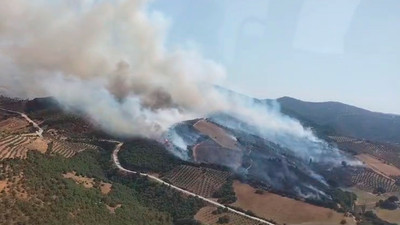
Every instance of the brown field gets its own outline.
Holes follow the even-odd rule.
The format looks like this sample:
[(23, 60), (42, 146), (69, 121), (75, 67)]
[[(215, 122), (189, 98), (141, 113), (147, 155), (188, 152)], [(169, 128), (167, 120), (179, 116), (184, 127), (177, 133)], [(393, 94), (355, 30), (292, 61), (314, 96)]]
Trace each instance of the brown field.
[(65, 174), (63, 174), (64, 179), (65, 178), (74, 180), (77, 184), (81, 184), (82, 185), (86, 188), (93, 188), (94, 186), (94, 180), (93, 178), (83, 177), (85, 176), (80, 176), (76, 175), (76, 172), (69, 172)]
[(21, 118), (13, 117), (0, 121), (0, 132), (16, 133), (19, 132), (27, 132), (30, 124), (25, 120)]
[(193, 149), (193, 156), (196, 162), (201, 162), (215, 164), (219, 164), (236, 168), (240, 167), (242, 163), (242, 157), (243, 153), (239, 151), (235, 151), (222, 147), (218, 144), (212, 140), (206, 140), (197, 145)]
[(216, 210), (218, 208), (210, 206), (207, 206), (200, 209), (195, 216), (195, 219), (199, 221), (204, 224), (211, 225), (220, 225), (217, 222), (220, 217), (228, 215), (229, 219), (229, 223), (224, 223), (227, 225), (256, 225), (261, 224), (258, 222), (239, 215), (230, 212), (226, 213), (223, 213), (215, 215), (212, 212)]
[(214, 124), (203, 119), (204, 120), (200, 120), (193, 125), (197, 130), (204, 134), (208, 136), (221, 146), (225, 148), (234, 150), (238, 150), (237, 142), (236, 138), (229, 134), (222, 128)]
[(364, 163), (370, 168), (375, 171), (379, 173), (381, 173), (389, 177), (392, 176), (400, 176), (400, 169), (394, 166), (386, 164), (383, 162), (372, 156), (368, 154), (360, 154), (356, 156), (356, 157)]
[(400, 209), (394, 210), (376, 209), (375, 212), (378, 217), (382, 219), (392, 223), (396, 223), (399, 224), (400, 222)]
[(167, 173), (163, 178), (167, 179), (175, 185), (195, 193), (205, 197), (211, 197), (213, 193), (219, 189), (223, 185), (230, 174), (227, 172), (206, 168), (195, 167), (183, 165)]
[(248, 185), (235, 181), (234, 184), (234, 189), (237, 197), (237, 201), (233, 205), (241, 208), (245, 210), (250, 210), (259, 216), (267, 219), (271, 219), (280, 223), (292, 224), (323, 225), (338, 225), (342, 219), (346, 220), (348, 224), (355, 224), (354, 218), (346, 217), (342, 214), (327, 208), (320, 207), (285, 197), (280, 196), (276, 194), (266, 192), (263, 194), (256, 194), (255, 189)]

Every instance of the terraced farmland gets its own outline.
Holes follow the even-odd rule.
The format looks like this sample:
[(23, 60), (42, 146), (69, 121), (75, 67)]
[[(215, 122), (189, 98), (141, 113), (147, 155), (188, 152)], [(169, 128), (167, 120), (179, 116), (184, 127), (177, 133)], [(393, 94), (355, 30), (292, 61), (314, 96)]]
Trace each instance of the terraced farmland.
[(61, 155), (67, 158), (74, 156), (76, 154), (85, 150), (92, 150), (97, 149), (97, 146), (90, 144), (78, 142), (72, 142), (57, 140), (53, 140), (51, 146), (51, 153), (56, 153)]
[(262, 224), (262, 223), (255, 221), (239, 215), (230, 212), (226, 212), (218, 214), (212, 213), (218, 209), (215, 207), (210, 206), (206, 206), (206, 207), (200, 209), (196, 215), (195, 214), (195, 219), (203, 223), (203, 224), (212, 225), (216, 225), (221, 224), (218, 221), (220, 217), (227, 217), (229, 220), (229, 222), (223, 224), (230, 225), (255, 225)]
[(361, 168), (352, 173), (351, 182), (359, 188), (363, 190), (371, 192), (375, 189), (379, 187), (383, 188), (388, 192), (400, 191), (400, 187), (395, 184), (396, 183), (394, 179), (390, 179), (377, 173), (372, 170), (363, 168)]
[(169, 172), (163, 177), (171, 182), (175, 185), (188, 190), (199, 195), (206, 197), (211, 197), (213, 193), (219, 189), (223, 185), (230, 174), (227, 172), (206, 168), (202, 168), (184, 165), (183, 165)]
[(350, 150), (358, 154), (362, 154), (366, 153), (383, 160), (387, 163), (391, 164), (399, 168), (400, 168), (400, 147), (398, 146), (382, 143), (373, 142), (367, 141), (346, 137), (331, 136), (329, 137), (338, 144), (339, 148), (344, 149)]
[(34, 141), (38, 139), (37, 137), (25, 135), (9, 135), (0, 138), (0, 160), (8, 158), (26, 158), (27, 156), (27, 152), (30, 150), (29, 145), (33, 143)]

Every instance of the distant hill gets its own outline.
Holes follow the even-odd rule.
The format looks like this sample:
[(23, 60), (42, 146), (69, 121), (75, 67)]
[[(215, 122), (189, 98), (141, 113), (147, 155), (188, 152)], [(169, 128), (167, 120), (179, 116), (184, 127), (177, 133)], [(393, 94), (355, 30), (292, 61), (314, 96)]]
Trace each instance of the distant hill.
[(329, 134), (333, 134), (371, 140), (374, 141), (387, 142), (399, 144), (400, 142), (400, 115), (387, 114), (370, 111), (353, 106), (337, 102), (322, 102), (318, 103), (312, 102), (307, 102), (288, 97), (283, 97), (276, 100), (280, 103), (283, 113), (298, 119), (307, 125), (313, 127), (318, 131), (326, 135)]

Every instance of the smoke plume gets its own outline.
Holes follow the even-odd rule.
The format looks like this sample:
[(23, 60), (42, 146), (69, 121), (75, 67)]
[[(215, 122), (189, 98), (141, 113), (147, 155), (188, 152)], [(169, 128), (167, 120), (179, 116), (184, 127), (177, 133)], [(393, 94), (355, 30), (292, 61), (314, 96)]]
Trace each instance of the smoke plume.
[(121, 1), (104, 1), (86, 6), (85, 1), (44, 1), (15, 0), (0, 2), (0, 84), (6, 87), (6, 94), (14, 97), (29, 98), (52, 95), (67, 109), (80, 111), (87, 114), (105, 129), (119, 135), (142, 135), (150, 137), (158, 136), (161, 132), (174, 123), (199, 116), (211, 111), (220, 109), (221, 105), (211, 84), (225, 76), (223, 68), (211, 61), (205, 59), (195, 52), (181, 49), (167, 50), (164, 45), (164, 38), (167, 27), (167, 23), (163, 16), (156, 12), (149, 12), (146, 7), (146, 1), (137, 0)]
[[(225, 77), (224, 68), (210, 60), (205, 59), (195, 51), (180, 48), (170, 49), (166, 48), (164, 42), (168, 29), (168, 22), (160, 13), (148, 10), (146, 0), (105, 0), (90, 4), (84, 4), (88, 1), (64, 0), (13, 0), (0, 2), (0, 85), (5, 88), (5, 94), (15, 97), (30, 98), (45, 96), (54, 96), (67, 110), (78, 111), (88, 115), (105, 130), (116, 135), (158, 137), (174, 124), (180, 121), (202, 117), (218, 111), (227, 112), (246, 121), (255, 127), (247, 132), (256, 132), (299, 153), (305, 159), (311, 158), (336, 161), (341, 155), (335, 151), (326, 156), (325, 143), (317, 139), (310, 130), (303, 128), (299, 122), (291, 118), (283, 116), (275, 107), (256, 105), (222, 94), (213, 85)], [(225, 126), (240, 129), (232, 124), (224, 124)]]

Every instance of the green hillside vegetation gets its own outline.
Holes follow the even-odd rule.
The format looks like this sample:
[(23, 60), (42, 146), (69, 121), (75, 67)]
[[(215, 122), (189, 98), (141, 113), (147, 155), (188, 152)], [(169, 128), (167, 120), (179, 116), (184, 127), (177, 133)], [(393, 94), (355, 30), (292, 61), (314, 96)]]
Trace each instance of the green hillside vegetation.
[(153, 140), (147, 139), (135, 139), (126, 142), (122, 147), (119, 153), (119, 158), (122, 166), (128, 169), (136, 171), (151, 172), (163, 173), (171, 170), (177, 166), (185, 163), (177, 158), (166, 150), (164, 146)]
[[(111, 164), (111, 145), (105, 143), (102, 150), (96, 151), (86, 151), (70, 159), (30, 152), (27, 160), (6, 160), (0, 162), (1, 179), (15, 180), (15, 186), (10, 193), (2, 192), (0, 199), (0, 224), (86, 224), (126, 224), (141, 225), (150, 224), (154, 225), (169, 224), (183, 224), (179, 221), (192, 221), (194, 214), (204, 205), (200, 200), (193, 198), (186, 198), (174, 191), (164, 186), (151, 182), (147, 178), (132, 176), (121, 176)], [(73, 171), (85, 177), (95, 178), (95, 188), (90, 188), (86, 188), (70, 179), (63, 178), (62, 174)], [(106, 196), (97, 187), (100, 181), (111, 183), (113, 188)], [(120, 204), (120, 207), (115, 209), (115, 214), (110, 212), (107, 206), (114, 207)], [(20, 198), (18, 193), (26, 193), (29, 198)], [(15, 179), (19, 174), (23, 174), (21, 179)]]

